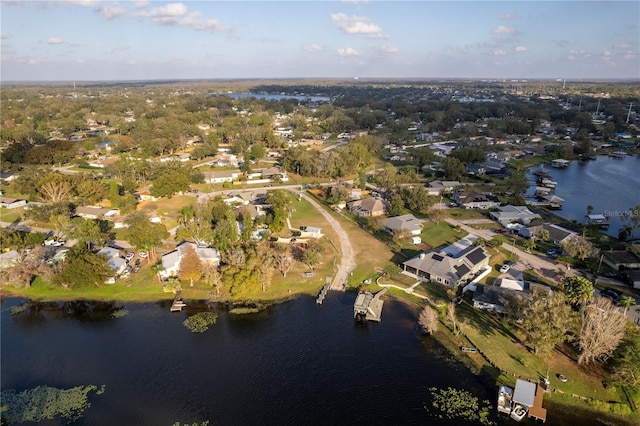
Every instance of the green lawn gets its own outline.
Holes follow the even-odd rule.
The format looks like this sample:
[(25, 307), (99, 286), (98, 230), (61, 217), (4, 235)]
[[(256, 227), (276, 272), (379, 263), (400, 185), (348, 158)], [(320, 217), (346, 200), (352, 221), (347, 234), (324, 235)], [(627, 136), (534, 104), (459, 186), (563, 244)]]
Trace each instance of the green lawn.
[(12, 209), (0, 208), (0, 221), (5, 222), (18, 222), (22, 219), (21, 210), (19, 209)]
[(432, 248), (436, 248), (446, 244), (450, 244), (455, 242), (461, 238), (465, 237), (467, 233), (463, 231), (456, 231), (455, 228), (448, 224), (447, 222), (442, 221), (438, 223), (434, 222), (429, 222), (425, 223), (421, 235), (422, 242)]

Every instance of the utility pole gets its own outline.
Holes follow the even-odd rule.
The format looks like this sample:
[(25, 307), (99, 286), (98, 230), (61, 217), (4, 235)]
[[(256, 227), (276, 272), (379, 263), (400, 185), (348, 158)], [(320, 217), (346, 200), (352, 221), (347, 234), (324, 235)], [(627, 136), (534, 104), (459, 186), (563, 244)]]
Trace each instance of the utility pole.
[(628, 113), (626, 119), (626, 124), (628, 124), (630, 117), (631, 112), (633, 104), (633, 103), (630, 102)]

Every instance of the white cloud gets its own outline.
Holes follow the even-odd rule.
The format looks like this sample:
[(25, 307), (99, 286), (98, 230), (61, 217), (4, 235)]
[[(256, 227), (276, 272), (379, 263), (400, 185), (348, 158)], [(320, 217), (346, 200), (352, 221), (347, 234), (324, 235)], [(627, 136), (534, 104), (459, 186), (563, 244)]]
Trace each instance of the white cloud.
[(391, 54), (396, 53), (398, 52), (398, 48), (394, 46), (390, 45), (383, 45), (381, 46), (372, 46), (371, 50), (372, 49), (374, 53), (379, 55), (386, 54)]
[(198, 31), (207, 31), (211, 32), (220, 31), (226, 31), (230, 29), (222, 24), (217, 20), (213, 19), (203, 19), (200, 11), (189, 12), (187, 6), (182, 3), (170, 3), (163, 6), (134, 13), (134, 16), (145, 17), (149, 18), (154, 22), (163, 25), (174, 26), (182, 26), (189, 27)]
[(59, 37), (52, 37), (47, 40), (47, 42), (48, 44), (53, 45), (60, 44), (64, 43), (64, 39), (63, 39)]
[(127, 10), (119, 5), (108, 5), (100, 8), (98, 11), (101, 16), (106, 19), (113, 19), (127, 14)]
[(381, 27), (374, 23), (370, 22), (368, 18), (354, 15), (350, 16), (343, 13), (331, 14), (332, 21), (342, 30), (348, 34), (366, 34), (376, 36), (382, 35), (382, 31)]
[(0, 39), (4, 40), (8, 39), (12, 37), (12, 34), (10, 33), (1, 33), (0, 35)]
[(517, 31), (513, 28), (505, 26), (498, 26), (491, 31), (492, 34), (499, 35), (513, 35), (517, 33)]
[(138, 1), (133, 1), (132, 4), (135, 8), (143, 8), (149, 5), (149, 1), (145, 0), (140, 0)]
[(525, 46), (518, 46), (513, 49), (517, 52), (527, 52), (529, 49)]
[(118, 45), (120, 46), (116, 46), (111, 49), (112, 52), (119, 52), (129, 50), (131, 47), (128, 45)]
[(361, 53), (360, 53), (356, 50), (350, 47), (346, 47), (348, 48), (343, 48), (337, 49), (337, 52), (336, 52), (338, 56), (346, 57), (353, 56), (361, 56)]
[(569, 60), (575, 60), (580, 59), (587, 58), (591, 56), (590, 53), (584, 50), (570, 50), (567, 56), (568, 61)]
[(303, 46), (303, 49), (308, 52), (318, 52), (324, 50), (324, 49), (321, 45), (317, 44), (307, 44)]
[(507, 54), (507, 52), (501, 49), (497, 49), (492, 52), (493, 56), (506, 56)]
[(503, 14), (499, 15), (499, 19), (504, 20), (512, 20), (517, 19), (520, 17), (516, 14), (506, 13), (507, 14)]

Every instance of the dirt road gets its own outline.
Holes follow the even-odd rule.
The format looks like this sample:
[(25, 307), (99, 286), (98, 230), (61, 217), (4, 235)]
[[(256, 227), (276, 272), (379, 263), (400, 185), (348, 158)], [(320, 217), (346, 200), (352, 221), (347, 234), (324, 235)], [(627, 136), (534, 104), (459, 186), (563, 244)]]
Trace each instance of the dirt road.
[(347, 281), (350, 274), (356, 266), (354, 253), (348, 237), (346, 233), (339, 222), (328, 212), (313, 199), (306, 194), (302, 193), (301, 195), (322, 214), (339, 237), (341, 256), (340, 262), (338, 266), (338, 270), (329, 289), (343, 291), (345, 290)]

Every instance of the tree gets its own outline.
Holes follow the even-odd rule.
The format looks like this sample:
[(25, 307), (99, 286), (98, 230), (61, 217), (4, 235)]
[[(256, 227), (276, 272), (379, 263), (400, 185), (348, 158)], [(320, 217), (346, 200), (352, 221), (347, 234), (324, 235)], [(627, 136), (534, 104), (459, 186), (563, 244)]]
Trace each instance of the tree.
[(640, 329), (634, 324), (628, 323), (626, 330), (624, 339), (615, 351), (610, 360), (610, 364), (612, 368), (614, 376), (619, 383), (636, 388), (640, 383)]
[(188, 280), (191, 286), (193, 286), (193, 282), (199, 280), (202, 275), (202, 262), (191, 244), (185, 244), (183, 254), (180, 260), (179, 278), (182, 280)]
[(437, 311), (427, 304), (422, 310), (420, 314), (418, 322), (422, 329), (424, 333), (431, 335), (437, 330), (439, 321)]
[(523, 169), (517, 168), (511, 170), (508, 177), (504, 179), (506, 189), (511, 192), (515, 194), (522, 194), (526, 192), (530, 185), (528, 180)]
[(551, 291), (535, 288), (529, 302), (525, 304), (521, 317), (521, 328), (525, 335), (527, 343), (534, 348), (534, 354), (542, 354), (547, 355), (552, 351), (555, 345), (564, 341), (572, 319), (572, 313), (570, 308), (566, 303), (566, 299), (563, 293), (556, 292), (550, 294)]
[(588, 205), (586, 208), (587, 212), (587, 216), (591, 214), (593, 212), (594, 208), (592, 205)]
[(564, 279), (563, 288), (567, 300), (575, 306), (580, 305), (581, 307), (581, 311), (584, 311), (587, 303), (593, 300), (594, 292), (594, 287), (592, 282), (586, 278), (581, 276), (575, 276)]
[(550, 237), (550, 234), (548, 230), (543, 228), (539, 233), (539, 239), (544, 242), (548, 241)]
[(292, 268), (294, 263), (293, 257), (290, 250), (288, 244), (284, 250), (278, 251), (275, 257), (275, 264), (278, 271), (282, 274), (285, 278), (287, 274)]
[(578, 365), (587, 364), (601, 358), (611, 355), (619, 345), (624, 337), (626, 322), (625, 318), (611, 302), (605, 298), (596, 298), (595, 301), (588, 305), (582, 317), (582, 324), (578, 341), (581, 352), (578, 358)]
[(636, 304), (636, 302), (634, 298), (630, 296), (626, 295), (622, 296), (618, 302), (618, 306), (620, 306), (624, 307), (624, 315), (625, 317), (628, 311), (631, 307), (632, 306)]
[(390, 217), (399, 216), (405, 213), (404, 202), (399, 194), (395, 194), (390, 197), (389, 211), (388, 213)]
[(54, 277), (54, 283), (65, 287), (76, 288), (89, 285), (100, 286), (110, 277), (114, 275), (114, 270), (109, 266), (107, 256), (95, 254), (83, 248), (73, 248), (68, 254), (59, 272)]
[(637, 230), (640, 226), (640, 205), (637, 205), (625, 213), (624, 217), (628, 225), (629, 231), (628, 239), (632, 241), (637, 238), (635, 234)]
[(456, 180), (460, 178), (464, 175), (466, 170), (464, 165), (461, 161), (456, 158), (452, 157), (445, 157), (441, 162), (441, 166), (446, 177), (451, 180)]
[(46, 201), (57, 202), (66, 199), (71, 191), (71, 184), (62, 176), (58, 174), (49, 174), (42, 179), (38, 184), (37, 190), (41, 198)]
[(265, 202), (270, 205), (270, 230), (274, 232), (280, 232), (284, 227), (288, 212), (288, 208), (291, 202), (290, 198), (286, 192), (282, 190), (275, 190), (271, 191), (268, 191), (268, 196)]
[(597, 253), (597, 248), (584, 236), (581, 235), (568, 238), (561, 242), (561, 245), (563, 249), (569, 256), (583, 260), (589, 257), (594, 257)]
[(76, 192), (83, 203), (88, 204), (94, 204), (106, 198), (108, 194), (107, 185), (100, 180), (94, 179), (89, 178), (82, 181), (75, 188)]
[(138, 212), (129, 215), (125, 218), (125, 222), (130, 225), (125, 233), (126, 239), (139, 249), (151, 251), (151, 255), (155, 254), (155, 247), (162, 246), (162, 240), (169, 237), (169, 233), (164, 225), (160, 223), (154, 223), (150, 222), (145, 212)]
[(221, 280), (221, 276), (219, 271), (218, 266), (211, 263), (204, 263), (202, 266), (202, 277), (204, 281), (212, 286), (215, 290), (218, 297), (220, 294), (220, 288), (219, 288)]
[(451, 325), (454, 335), (458, 335), (459, 331), (457, 323), (456, 315), (455, 311), (456, 305), (454, 301), (451, 301), (447, 306), (447, 317)]
[(301, 261), (305, 264), (311, 269), (313, 270), (315, 265), (319, 263), (321, 259), (321, 255), (323, 250), (321, 245), (316, 242), (310, 242), (306, 248), (303, 252), (301, 257)]

